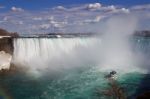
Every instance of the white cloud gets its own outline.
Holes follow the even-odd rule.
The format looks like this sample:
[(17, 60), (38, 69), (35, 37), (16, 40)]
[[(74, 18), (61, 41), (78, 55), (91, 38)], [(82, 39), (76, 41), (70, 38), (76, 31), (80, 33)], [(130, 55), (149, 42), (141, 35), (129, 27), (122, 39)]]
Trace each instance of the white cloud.
[(61, 24), (55, 23), (57, 24), (53, 24), (54, 27), (59, 28), (63, 27), (63, 25)]
[(53, 27), (57, 28), (61, 28), (65, 26), (66, 24), (67, 26), (67, 22), (63, 21), (65, 22), (60, 22), (52, 21), (50, 22)]
[(55, 10), (66, 10), (66, 8), (62, 6), (58, 6), (56, 7), (52, 8)]
[(43, 19), (40, 17), (34, 17), (33, 20), (40, 21)]
[(21, 8), (18, 8), (14, 6), (11, 8), (11, 11), (16, 12), (25, 11)]
[(54, 16), (50, 16), (46, 19), (48, 19), (48, 21), (53, 21), (54, 20)]
[(6, 15), (3, 19), (3, 21), (8, 21), (8, 17)]
[(121, 11), (125, 13), (129, 13), (130, 11), (130, 10), (125, 8), (121, 8)]
[(21, 25), (23, 24), (23, 21), (19, 21), (18, 24)]
[(105, 17), (103, 16), (97, 16), (93, 19), (87, 19), (83, 21), (83, 23), (81, 21), (80, 23), (82, 26), (84, 22), (85, 23), (96, 23), (100, 22), (101, 19)]
[(96, 16), (95, 20), (93, 21), (98, 22), (104, 17), (100, 16)]
[(99, 3), (95, 3), (93, 4), (89, 4), (87, 7), (88, 10), (96, 10), (101, 8), (103, 6)]
[(113, 5), (109, 6), (108, 5), (107, 9), (115, 11), (116, 9), (117, 8)]
[(53, 10), (66, 11), (75, 11), (88, 10), (92, 11), (100, 9), (102, 6), (100, 3), (93, 3), (89, 4), (82, 4), (84, 5), (75, 6), (67, 8), (63, 6), (58, 6), (53, 8)]
[(43, 24), (38, 27), (41, 29), (49, 29), (50, 28), (50, 24)]

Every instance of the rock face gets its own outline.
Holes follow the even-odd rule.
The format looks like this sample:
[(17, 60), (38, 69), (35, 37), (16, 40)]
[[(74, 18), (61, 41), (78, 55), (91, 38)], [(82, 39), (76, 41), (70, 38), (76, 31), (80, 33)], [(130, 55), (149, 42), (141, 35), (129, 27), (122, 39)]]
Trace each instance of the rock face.
[(12, 55), (13, 51), (13, 37), (18, 37), (18, 34), (16, 33), (10, 33), (7, 31), (3, 29), (0, 29), (0, 51), (6, 51), (4, 52), (8, 53)]
[(8, 53), (3, 52), (5, 51), (0, 51), (0, 70), (5, 69), (9, 69), (10, 67), (11, 62), (12, 58), (12, 57), (13, 56)]
[(10, 68), (12, 56), (13, 50), (13, 39), (12, 41), (13, 38), (11, 37), (15, 37), (18, 35), (15, 33), (10, 33), (5, 30), (1, 29), (0, 30), (0, 70), (4, 70), (4, 69), (8, 70)]
[(146, 92), (145, 92), (137, 97), (136, 99), (149, 99), (150, 97), (150, 91)]
[(0, 41), (0, 51), (6, 51), (4, 52), (8, 53), (12, 55), (13, 51), (13, 39), (11, 38), (1, 38)]
[(135, 34), (137, 36), (146, 37), (150, 37), (150, 30), (145, 30), (143, 31), (136, 31)]
[(17, 37), (20, 36), (16, 33), (9, 33), (9, 32), (5, 30), (0, 28), (0, 36), (6, 36)]

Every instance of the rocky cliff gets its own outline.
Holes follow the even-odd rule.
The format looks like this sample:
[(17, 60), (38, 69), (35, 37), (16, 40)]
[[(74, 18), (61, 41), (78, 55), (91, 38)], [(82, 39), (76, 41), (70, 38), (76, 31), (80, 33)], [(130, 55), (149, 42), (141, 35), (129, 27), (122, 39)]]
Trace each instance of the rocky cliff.
[(10, 33), (5, 30), (1, 29), (0, 30), (0, 51), (5, 51), (7, 53), (12, 54), (13, 52), (13, 38), (11, 37), (15, 37), (18, 36), (17, 33)]
[(10, 33), (5, 30), (1, 29), (0, 30), (0, 70), (7, 69), (9, 69), (11, 64), (11, 62), (13, 51), (13, 38), (11, 37), (15, 37), (18, 35), (15, 33)]

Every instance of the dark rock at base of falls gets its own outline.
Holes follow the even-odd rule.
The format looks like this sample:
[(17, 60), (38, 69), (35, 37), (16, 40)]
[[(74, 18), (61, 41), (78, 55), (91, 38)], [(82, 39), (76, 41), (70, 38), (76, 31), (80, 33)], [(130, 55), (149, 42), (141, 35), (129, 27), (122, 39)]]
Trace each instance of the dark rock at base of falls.
[(136, 99), (150, 99), (150, 90), (149, 92), (145, 92), (137, 97)]
[(13, 51), (13, 42), (12, 38), (1, 38), (0, 41), (0, 51), (6, 51), (4, 52), (8, 53), (12, 55)]
[(143, 31), (137, 31), (133, 34), (136, 36), (145, 37), (150, 37), (150, 30), (145, 30)]
[(20, 67), (15, 65), (16, 64), (11, 63), (10, 68), (8, 69), (1, 69), (0, 72), (0, 76), (5, 76), (15, 74), (21, 74), (25, 73), (26, 70), (27, 72), (27, 68)]

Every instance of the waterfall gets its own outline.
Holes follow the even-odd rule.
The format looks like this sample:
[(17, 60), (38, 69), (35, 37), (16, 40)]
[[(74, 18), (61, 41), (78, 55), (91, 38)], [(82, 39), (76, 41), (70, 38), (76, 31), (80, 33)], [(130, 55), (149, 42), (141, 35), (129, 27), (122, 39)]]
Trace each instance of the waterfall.
[(54, 71), (79, 67), (84, 66), (98, 66), (99, 69), (103, 71), (103, 70), (107, 69), (111, 70), (115, 69), (115, 70), (119, 69), (123, 71), (123, 72), (136, 71), (142, 71), (142, 72), (149, 69), (149, 68), (146, 64), (147, 63), (149, 66), (149, 63), (143, 61), (145, 60), (145, 56), (143, 53), (139, 54), (141, 52), (137, 46), (140, 46), (144, 44), (138, 40), (138, 41), (132, 43), (126, 39), (108, 39), (104, 37), (103, 38), (97, 37), (76, 37), (74, 38), (15, 38), (13, 42), (14, 46), (13, 58), (12, 58), (15, 65), (20, 66), (26, 67), (33, 71), (44, 71), (42, 70)]
[(51, 69), (62, 68), (69, 68), (73, 66), (82, 66), (87, 64), (91, 62), (91, 63), (95, 63), (91, 61), (93, 60), (94, 61), (92, 54), (93, 52), (92, 50), (94, 45), (98, 46), (96, 45), (100, 44), (100, 39), (88, 37), (86, 38), (79, 37), (81, 38), (18, 38), (14, 39), (14, 47), (13, 58), (13, 62), (18, 65), (23, 66), (29, 67), (35, 69), (46, 69), (50, 67)]

